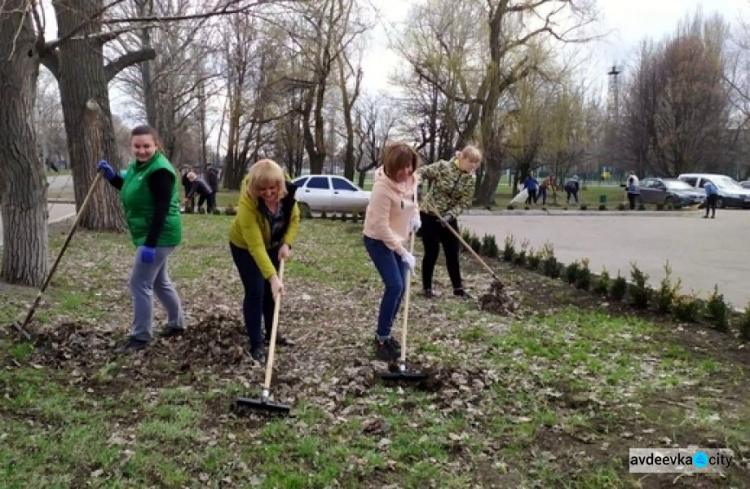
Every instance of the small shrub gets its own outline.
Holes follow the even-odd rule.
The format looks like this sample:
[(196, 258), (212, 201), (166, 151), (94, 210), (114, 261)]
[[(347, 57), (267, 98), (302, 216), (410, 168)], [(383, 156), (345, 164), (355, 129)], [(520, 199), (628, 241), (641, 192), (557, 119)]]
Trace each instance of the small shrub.
[(663, 203), (657, 203), (656, 206), (656, 210), (658, 211), (662, 211), (666, 208), (665, 207)]
[(221, 215), (221, 210), (217, 208), (214, 208), (212, 211), (212, 215)]
[(604, 268), (601, 274), (596, 278), (594, 282), (593, 287), (594, 292), (601, 294), (606, 296), (608, 292), (610, 287), (611, 279), (608, 271)]
[(632, 283), (629, 285), (628, 290), (632, 303), (636, 308), (643, 309), (647, 308), (651, 297), (652, 291), (647, 282), (649, 276), (643, 272), (633, 263), (631, 263), (631, 277)]
[(508, 262), (512, 261), (515, 255), (515, 238), (511, 235), (507, 235), (504, 241), (503, 257), (504, 261)]
[(619, 211), (623, 211), (627, 210), (627, 208), (626, 204), (622, 203), (620, 203), (617, 208)]
[(683, 209), (683, 205), (679, 203), (676, 203), (673, 205), (673, 209), (676, 210), (681, 210)]
[(543, 206), (542, 205), (541, 210), (546, 212), (548, 210), (546, 206)]
[(513, 259), (513, 263), (516, 265), (520, 266), (524, 266), (526, 263), (526, 252), (525, 250), (521, 250), (517, 253), (516, 253)]
[(508, 210), (514, 210), (515, 208), (516, 207), (512, 204), (509, 204), (507, 207)]
[(335, 213), (332, 213), (332, 216), (331, 214), (330, 218), (332, 221), (337, 221), (339, 216)]
[(746, 307), (740, 319), (739, 329), (740, 333), (740, 337), (745, 341), (750, 341), (750, 302)]
[(728, 319), (729, 315), (729, 305), (725, 302), (723, 294), (720, 294), (718, 290), (718, 285), (715, 285), (714, 292), (709, 297), (709, 299), (706, 305), (706, 309), (718, 331), (725, 332), (729, 332), (729, 323)]
[(645, 205), (641, 203), (641, 205), (640, 203), (637, 209), (639, 211), (645, 211), (646, 209)]
[(681, 280), (679, 280), (674, 284), (672, 284), (671, 277), (672, 270), (668, 260), (664, 267), (665, 273), (665, 277), (661, 280), (659, 288), (654, 293), (654, 302), (659, 313), (666, 314), (671, 310), (676, 299), (679, 295), (679, 291), (681, 286)]
[(344, 222), (348, 222), (348, 217), (346, 212), (343, 212), (341, 215), (341, 221)]
[(468, 231), (470, 230), (463, 228), (460, 232), (461, 236), (466, 243), (470, 243), (472, 235), (471, 231)]
[(499, 247), (497, 243), (494, 235), (489, 234), (485, 234), (482, 240), (481, 249), (483, 254), (491, 258), (497, 258), (499, 255)]
[(320, 217), (322, 219), (327, 219), (328, 217), (326, 211), (322, 211)]
[(541, 262), (541, 258), (539, 254), (535, 253), (533, 249), (531, 249), (528, 254), (527, 259), (528, 268), (531, 270), (537, 270), (539, 267)]
[(690, 322), (697, 322), (701, 306), (700, 302), (694, 297), (682, 296), (678, 296), (674, 302), (673, 307), (675, 318), (681, 321)]
[(675, 209), (674, 205), (672, 203), (668, 203), (667, 205), (666, 203), (666, 210), (670, 211)]
[(527, 204), (527, 206), (524, 206), (524, 210), (530, 210), (530, 208)]
[(538, 254), (544, 275), (553, 278), (558, 278), (561, 274), (560, 265), (556, 259), (552, 243), (546, 242), (540, 250)]
[(581, 204), (580, 207), (581, 210), (586, 210), (588, 209), (588, 205), (586, 204)]
[(184, 213), (189, 214), (194, 214), (195, 212), (194, 208), (192, 207), (185, 207), (184, 209)]
[(568, 207), (566, 206), (562, 208), (564, 209), (562, 210), (567, 211), (568, 209)]
[(628, 286), (626, 279), (620, 275), (618, 270), (618, 275), (611, 283), (609, 294), (612, 299), (618, 301), (622, 301), (625, 296), (627, 292)]
[(482, 249), (482, 240), (475, 235), (472, 234), (471, 238), (472, 239), (468, 242), (470, 246), (476, 253), (480, 253)]
[(225, 215), (236, 215), (237, 213), (237, 211), (234, 205), (230, 204), (226, 206), (225, 211)]
[(578, 277), (580, 269), (578, 262), (573, 262), (566, 267), (565, 272), (565, 279), (568, 284), (574, 284)]
[(600, 204), (598, 208), (601, 211), (605, 211), (607, 210), (607, 206), (604, 204)]
[(359, 213), (357, 212), (353, 212), (352, 215), (352, 222), (354, 223), (358, 223), (360, 219)]
[(592, 275), (589, 266), (589, 260), (585, 258), (581, 260), (581, 263), (575, 283), (576, 288), (583, 290), (589, 290), (591, 286), (592, 279)]

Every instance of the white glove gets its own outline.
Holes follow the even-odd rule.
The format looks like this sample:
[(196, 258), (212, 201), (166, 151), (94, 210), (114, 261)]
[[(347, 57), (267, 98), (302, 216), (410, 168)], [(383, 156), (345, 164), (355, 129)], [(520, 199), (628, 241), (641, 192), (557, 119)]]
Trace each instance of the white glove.
[(415, 233), (416, 232), (420, 229), (422, 224), (421, 221), (419, 214), (416, 214), (411, 217), (409, 225), (410, 225), (410, 229), (411, 233)]
[(402, 262), (406, 264), (409, 268), (411, 272), (412, 273), (413, 273), (415, 269), (416, 261), (414, 255), (407, 251), (405, 251), (405, 252), (401, 257)]

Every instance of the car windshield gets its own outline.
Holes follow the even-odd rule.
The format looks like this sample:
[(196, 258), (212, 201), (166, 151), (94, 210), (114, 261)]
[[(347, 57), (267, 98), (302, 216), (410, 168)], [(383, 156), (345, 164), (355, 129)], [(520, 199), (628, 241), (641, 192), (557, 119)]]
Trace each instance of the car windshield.
[(669, 189), (672, 190), (693, 190), (693, 187), (691, 186), (685, 182), (681, 181), (664, 181), (665, 186)]
[(717, 185), (716, 186), (723, 189), (742, 189), (742, 186), (737, 183), (736, 181), (731, 178), (724, 176), (715, 177), (710, 180)]

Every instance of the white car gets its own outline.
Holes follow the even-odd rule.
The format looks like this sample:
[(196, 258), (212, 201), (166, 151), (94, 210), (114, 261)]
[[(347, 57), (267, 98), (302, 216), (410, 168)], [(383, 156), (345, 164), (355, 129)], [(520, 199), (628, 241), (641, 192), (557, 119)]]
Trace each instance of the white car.
[(301, 208), (307, 207), (312, 211), (358, 212), (364, 212), (369, 202), (371, 192), (362, 190), (349, 180), (341, 176), (329, 175), (306, 175), (296, 178), (293, 182), (298, 188), (295, 195), (296, 200), (300, 203)]
[(721, 208), (728, 207), (735, 207), (750, 208), (750, 190), (744, 188), (733, 179), (727, 176), (718, 174), (696, 173), (690, 174), (680, 174), (677, 178), (698, 189), (703, 189), (705, 184), (709, 180), (716, 185), (718, 190), (717, 207)]

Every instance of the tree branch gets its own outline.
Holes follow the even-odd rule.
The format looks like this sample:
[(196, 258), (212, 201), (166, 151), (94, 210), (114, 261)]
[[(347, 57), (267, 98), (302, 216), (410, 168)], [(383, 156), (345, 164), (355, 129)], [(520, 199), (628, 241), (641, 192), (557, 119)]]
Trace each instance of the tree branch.
[(132, 65), (141, 62), (154, 59), (156, 55), (155, 49), (150, 48), (149, 48), (127, 53), (121, 56), (117, 59), (111, 62), (105, 66), (105, 73), (107, 78), (107, 82), (111, 81), (119, 72)]

